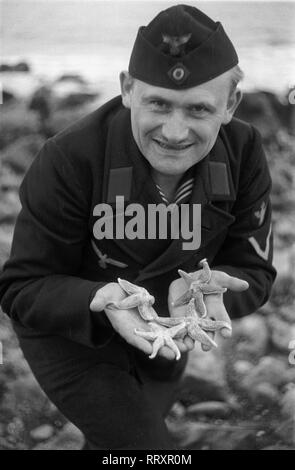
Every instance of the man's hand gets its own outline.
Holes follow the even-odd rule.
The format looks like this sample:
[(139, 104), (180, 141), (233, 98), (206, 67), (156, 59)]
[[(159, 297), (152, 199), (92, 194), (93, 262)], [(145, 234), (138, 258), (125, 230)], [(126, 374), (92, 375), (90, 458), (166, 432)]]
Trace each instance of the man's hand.
[[(100, 312), (104, 310), (115, 331), (126, 341), (133, 346), (139, 349), (148, 355), (152, 354), (152, 343), (134, 333), (134, 329), (149, 331), (151, 331), (146, 321), (143, 320), (140, 315), (137, 308), (129, 309), (125, 309), (107, 308), (106, 305), (111, 301), (117, 302), (123, 300), (127, 295), (118, 283), (110, 283), (98, 290), (90, 305), (90, 310), (94, 312)], [(170, 360), (176, 359), (173, 351), (166, 346), (165, 346), (160, 349), (158, 354), (163, 357)], [(175, 341), (181, 353), (186, 352), (188, 348), (181, 339)]]
[[(231, 326), (231, 321), (223, 302), (223, 294), (211, 294), (204, 296), (205, 306), (206, 304), (208, 318), (216, 320), (226, 321)], [(188, 287), (183, 279), (179, 278), (172, 282), (169, 289), (168, 304), (170, 315), (172, 317), (185, 316), (187, 305), (175, 307), (172, 304), (174, 301), (187, 291)], [(226, 288), (233, 291), (240, 292), (248, 289), (249, 285), (246, 281), (231, 276), (223, 272), (212, 270), (212, 273), (210, 283)], [(188, 348), (191, 349), (194, 347), (194, 342), (191, 338), (187, 336), (184, 341)], [(220, 332), (224, 338), (228, 338), (231, 334), (230, 330), (224, 327)], [(205, 351), (212, 349), (208, 346), (202, 345), (202, 349)], [(194, 273), (195, 279), (198, 280), (198, 273), (201, 274), (201, 271)], [(206, 332), (213, 337), (214, 339), (214, 333)]]

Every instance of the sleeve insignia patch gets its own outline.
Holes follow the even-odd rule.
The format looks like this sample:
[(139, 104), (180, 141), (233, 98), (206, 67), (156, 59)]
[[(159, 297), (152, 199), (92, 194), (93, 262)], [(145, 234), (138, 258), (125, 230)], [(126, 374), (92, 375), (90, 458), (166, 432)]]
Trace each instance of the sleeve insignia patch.
[(259, 256), (266, 261), (268, 260), (270, 248), (270, 243), (271, 229), (271, 225), (267, 236), (266, 241), (265, 249), (263, 250), (257, 240), (253, 237), (248, 238), (248, 240), (258, 255)]
[(254, 216), (255, 218), (258, 222), (258, 226), (260, 226), (263, 224), (267, 207), (267, 205), (264, 200), (258, 210), (254, 212)]

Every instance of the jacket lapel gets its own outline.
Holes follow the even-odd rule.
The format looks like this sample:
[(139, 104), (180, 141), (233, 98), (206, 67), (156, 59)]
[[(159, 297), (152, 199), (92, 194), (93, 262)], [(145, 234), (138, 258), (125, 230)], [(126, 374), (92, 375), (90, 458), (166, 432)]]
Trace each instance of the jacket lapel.
[[(122, 108), (113, 118), (110, 123), (106, 146), (105, 166), (104, 170), (102, 199), (104, 203), (110, 204), (113, 208), (114, 218), (116, 209), (115, 200), (115, 196), (124, 196), (124, 206), (122, 206), (122, 218), (125, 211), (126, 205), (136, 204), (142, 207), (147, 215), (147, 210), (148, 204), (159, 204), (163, 202), (155, 185), (150, 175), (149, 164), (141, 154), (135, 142), (132, 134), (129, 110)], [(154, 249), (159, 250), (161, 241), (157, 240), (149, 240), (136, 238), (131, 240), (126, 237), (119, 239), (114, 237), (113, 242), (117, 244), (121, 250), (138, 263), (144, 266), (147, 264), (147, 256), (151, 255)], [(167, 245), (167, 241), (162, 241), (162, 246)]]

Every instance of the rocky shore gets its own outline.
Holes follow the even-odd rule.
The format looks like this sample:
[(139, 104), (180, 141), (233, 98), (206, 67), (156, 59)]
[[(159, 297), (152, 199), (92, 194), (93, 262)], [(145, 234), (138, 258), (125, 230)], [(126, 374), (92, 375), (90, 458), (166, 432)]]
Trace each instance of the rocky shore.
[[(263, 308), (251, 316), (234, 321), (232, 339), (222, 342), (218, 352), (203, 353), (198, 347), (192, 352), (178, 398), (167, 419), (167, 424), (179, 449), (295, 449), (295, 331), (295, 110), (295, 105), (268, 92), (259, 91), (245, 94), (238, 116), (256, 125), (262, 134), (273, 180), (272, 202), (274, 211), (275, 263), (278, 274), (271, 298)], [(9, 254), (15, 220), (20, 208), (17, 191), (25, 173), (46, 138), (101, 104), (100, 93), (78, 75), (61, 77), (53, 83), (43, 83), (24, 98), (4, 88), (1, 112), (0, 159), (0, 270)], [(19, 348), (8, 319), (0, 312), (0, 340), (3, 346), (3, 362), (0, 366), (0, 449), (79, 449), (84, 442), (80, 432), (60, 414), (44, 395), (33, 377)]]

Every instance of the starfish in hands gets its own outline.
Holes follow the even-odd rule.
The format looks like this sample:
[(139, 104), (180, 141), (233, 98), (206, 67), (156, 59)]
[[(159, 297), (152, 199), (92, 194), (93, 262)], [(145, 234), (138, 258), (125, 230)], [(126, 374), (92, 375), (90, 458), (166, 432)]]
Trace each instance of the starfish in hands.
[(152, 348), (153, 347), (151, 355), (149, 356), (151, 359), (155, 358), (157, 354), (161, 347), (165, 345), (169, 347), (175, 354), (175, 359), (179, 361), (181, 354), (177, 345), (173, 340), (174, 337), (181, 336), (186, 333), (186, 326), (184, 320), (177, 325), (170, 328), (166, 328), (160, 325), (155, 322), (149, 322), (148, 324), (150, 327), (151, 331), (144, 331), (135, 329), (135, 333), (141, 337), (149, 341), (153, 342)]
[(154, 321), (160, 324), (168, 327), (178, 325), (179, 321), (175, 318), (165, 317), (159, 317), (155, 310), (152, 306), (155, 302), (154, 296), (150, 295), (148, 291), (144, 288), (131, 283), (129, 281), (118, 278), (118, 282), (120, 286), (129, 296), (120, 301), (109, 301), (106, 305), (107, 308), (126, 309), (138, 308), (139, 313), (143, 320), (152, 322)]
[(180, 352), (176, 344), (173, 340), (174, 337), (185, 333), (185, 322), (175, 318), (163, 317), (159, 317), (152, 306), (156, 300), (145, 288), (137, 286), (128, 281), (118, 278), (118, 282), (121, 287), (129, 296), (120, 301), (109, 301), (106, 306), (107, 308), (126, 309), (138, 308), (139, 313), (143, 320), (147, 321), (152, 331), (144, 331), (135, 329), (135, 334), (153, 342), (153, 351), (149, 358), (154, 358), (162, 346), (167, 345), (175, 354), (177, 361), (180, 357)]
[(203, 345), (217, 347), (216, 343), (206, 332), (210, 331), (214, 332), (225, 328), (231, 331), (232, 330), (231, 326), (228, 322), (224, 321), (217, 321), (206, 318), (200, 317), (198, 313), (195, 308), (195, 302), (193, 297), (189, 302), (187, 308), (187, 312), (185, 317), (178, 319), (185, 321), (186, 329), (186, 333), (195, 341), (200, 341)]
[(200, 274), (199, 273), (189, 274), (182, 270), (178, 270), (179, 274), (184, 280), (188, 288), (186, 292), (172, 303), (174, 307), (180, 306), (189, 303), (191, 299), (194, 299), (195, 308), (202, 319), (207, 316), (207, 311), (206, 306), (204, 300), (204, 295), (216, 294), (220, 294), (225, 293), (227, 289), (219, 286), (211, 282), (211, 272), (210, 268), (206, 259), (199, 261), (203, 268)]
[(135, 334), (153, 343), (152, 353), (149, 357), (154, 359), (163, 345), (168, 346), (175, 354), (176, 359), (180, 359), (180, 352), (177, 345), (172, 338), (184, 338), (187, 334), (193, 341), (198, 341), (209, 348), (217, 346), (216, 342), (211, 338), (208, 332), (215, 332), (224, 328), (231, 331), (231, 324), (225, 321), (216, 321), (207, 317), (207, 311), (204, 299), (204, 295), (219, 294), (224, 293), (227, 289), (216, 284), (211, 281), (211, 271), (206, 259), (199, 262), (202, 266), (202, 271), (197, 273), (189, 274), (184, 271), (179, 270), (179, 274), (184, 280), (187, 286), (187, 291), (173, 303), (174, 307), (182, 305), (187, 305), (184, 316), (174, 317), (159, 317), (153, 307), (155, 299), (145, 288), (137, 286), (126, 280), (118, 279), (118, 283), (128, 296), (119, 301), (109, 301), (106, 307), (119, 309), (123, 310), (137, 308), (142, 319), (148, 323), (150, 331), (135, 329)]
[(129, 281), (118, 278), (118, 282), (120, 286), (129, 296), (120, 301), (110, 301), (106, 306), (107, 308), (128, 309), (137, 307), (140, 314), (142, 318), (146, 321), (153, 321), (158, 317), (157, 314), (152, 306), (155, 302), (155, 298), (144, 288), (131, 283)]

